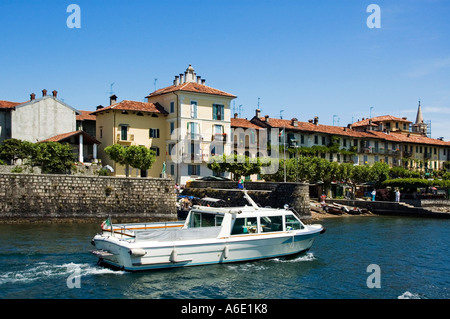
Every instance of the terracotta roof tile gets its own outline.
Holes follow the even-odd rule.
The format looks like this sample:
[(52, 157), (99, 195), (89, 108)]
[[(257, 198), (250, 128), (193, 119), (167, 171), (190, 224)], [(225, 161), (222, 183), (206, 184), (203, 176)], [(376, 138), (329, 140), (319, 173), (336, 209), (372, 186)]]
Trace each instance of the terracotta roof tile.
[(259, 118), (258, 121), (263, 125), (267, 125), (271, 127), (282, 129), (285, 128), (291, 130), (303, 131), (310, 132), (325, 133), (338, 135), (342, 135), (352, 137), (366, 137), (365, 132), (360, 132), (354, 131), (345, 127), (334, 126), (318, 124), (317, 125), (312, 123), (306, 122), (302, 122), (298, 121), (297, 127), (293, 125), (292, 120), (277, 119), (273, 118), (269, 118), (269, 122), (265, 122), (265, 118)]
[(116, 110), (133, 111), (137, 111), (153, 113), (168, 114), (168, 113), (159, 103), (137, 102), (138, 101), (123, 100), (123, 101), (97, 110), (92, 112), (93, 115), (102, 112), (109, 110)]
[(373, 121), (372, 122), (372, 126), (377, 126), (375, 123), (387, 121), (394, 121), (408, 123), (413, 123), (404, 118), (401, 118), (395, 117), (391, 115), (383, 115), (385, 116), (380, 116), (371, 118), (367, 118), (363, 120), (356, 122), (352, 124), (352, 127), (365, 126), (369, 125), (369, 120)]
[(395, 137), (401, 142), (406, 143), (427, 144), (443, 146), (450, 146), (450, 142), (445, 141), (437, 139), (430, 138), (426, 136), (414, 134), (391, 133), (390, 135)]
[(80, 131), (76, 131), (60, 134), (41, 141), (39, 141), (39, 143), (48, 142), (60, 142), (71, 137), (79, 134), (83, 134), (84, 141), (90, 143), (100, 144), (100, 142), (93, 137), (86, 133), (86, 132), (79, 130)]
[(81, 113), (81, 114), (76, 116), (76, 120), (96, 120), (96, 116), (94, 115), (92, 111), (77, 111)]
[(309, 123), (310, 122), (302, 122), (298, 121), (298, 126), (293, 126), (292, 120), (269, 118), (269, 122), (265, 122), (265, 117), (261, 118), (253, 118), (252, 120), (253, 124), (263, 127), (269, 127), (282, 129), (285, 128), (289, 130), (295, 130), (303, 132), (313, 132), (360, 138), (374, 138), (394, 142), (426, 144), (431, 145), (450, 146), (450, 142), (443, 141), (416, 134), (392, 133), (388, 134), (380, 131), (371, 131), (361, 132), (343, 127)]
[(262, 127), (255, 124), (246, 119), (242, 118), (231, 118), (231, 124), (230, 122), (231, 127), (249, 128), (256, 129), (262, 129)]
[(0, 109), (11, 109), (18, 105), (25, 103), (27, 102), (15, 102), (0, 100)]
[(157, 90), (149, 94), (146, 98), (178, 91), (183, 91), (199, 93), (218, 95), (230, 97), (235, 98), (236, 96), (226, 92), (206, 86), (206, 85), (193, 82), (186, 82), (176, 86), (174, 85)]

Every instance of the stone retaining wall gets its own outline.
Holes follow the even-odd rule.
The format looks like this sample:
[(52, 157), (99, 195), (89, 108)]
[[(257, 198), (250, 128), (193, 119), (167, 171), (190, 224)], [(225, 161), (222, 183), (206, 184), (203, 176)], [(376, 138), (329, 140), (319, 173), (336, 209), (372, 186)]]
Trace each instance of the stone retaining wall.
[(56, 220), (61, 221), (83, 221), (105, 219), (109, 214), (115, 222), (128, 221), (141, 221), (177, 220), (176, 197), (174, 191), (174, 182), (170, 179), (144, 178), (93, 177), (68, 175), (36, 174), (10, 174), (2, 173), (0, 177), (0, 223)]

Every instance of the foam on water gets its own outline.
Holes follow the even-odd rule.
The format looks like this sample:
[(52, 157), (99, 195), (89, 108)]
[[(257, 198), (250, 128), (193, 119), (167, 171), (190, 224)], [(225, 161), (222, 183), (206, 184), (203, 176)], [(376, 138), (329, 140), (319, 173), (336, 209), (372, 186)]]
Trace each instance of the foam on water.
[(421, 299), (419, 295), (414, 293), (412, 293), (408, 291), (407, 291), (402, 294), (403, 295), (398, 296), (398, 299)]
[(307, 254), (299, 256), (293, 259), (280, 258), (276, 258), (272, 259), (273, 261), (280, 262), (290, 263), (295, 262), (299, 262), (312, 261), (316, 259), (313, 253), (307, 253)]
[(77, 271), (80, 276), (108, 274), (124, 274), (124, 271), (117, 271), (92, 265), (87, 263), (82, 264), (72, 263), (57, 265), (45, 262), (38, 262), (38, 263), (30, 265), (21, 270), (11, 271), (0, 273), (0, 285), (8, 283), (27, 283), (44, 279), (48, 279), (54, 277), (67, 277), (73, 274)]

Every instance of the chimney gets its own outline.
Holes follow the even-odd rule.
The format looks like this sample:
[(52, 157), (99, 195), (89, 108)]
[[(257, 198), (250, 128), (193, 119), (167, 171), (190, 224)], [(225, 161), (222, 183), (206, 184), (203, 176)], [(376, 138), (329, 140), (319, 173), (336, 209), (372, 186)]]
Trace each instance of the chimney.
[(259, 120), (260, 116), (260, 109), (256, 109), (256, 113), (255, 115)]
[(308, 123), (312, 123), (311, 124), (314, 122), (312, 121), (314, 120), (310, 119), (309, 118)]
[(102, 105), (98, 105), (96, 108), (96, 110), (102, 109), (104, 107)]
[(267, 122), (268, 124), (269, 120), (269, 115), (265, 115), (265, 122)]
[(110, 105), (116, 104), (117, 98), (117, 96), (116, 95), (112, 95), (110, 98)]
[(203, 85), (205, 85), (205, 81), (207, 80), (203, 79), (201, 81), (202, 86)]
[(238, 113), (234, 113), (234, 119), (237, 119), (238, 117)]
[(197, 81), (195, 81), (199, 84), (201, 84), (201, 76), (197, 76)]
[(292, 118), (291, 122), (292, 121), (291, 125), (292, 123), (292, 126), (297, 127), (298, 127), (298, 119), (296, 118)]
[(36, 97), (35, 93), (31, 93), (30, 95), (30, 99), (31, 101), (35, 100), (35, 95)]
[(315, 116), (314, 118), (314, 122), (312, 122), (316, 125), (318, 125), (318, 118), (319, 120), (318, 116)]
[(179, 76), (175, 76), (175, 79), (173, 83), (176, 87), (177, 86), (180, 84)]
[(44, 98), (47, 94), (47, 91), (48, 90), (44, 89), (42, 91), (42, 95)]
[(53, 97), (56, 98), (57, 98), (57, 93), (59, 93), (55, 90), (53, 90), (52, 93)]
[(185, 78), (183, 73), (180, 73), (179, 77), (180, 75), (180, 84), (183, 84), (185, 82)]

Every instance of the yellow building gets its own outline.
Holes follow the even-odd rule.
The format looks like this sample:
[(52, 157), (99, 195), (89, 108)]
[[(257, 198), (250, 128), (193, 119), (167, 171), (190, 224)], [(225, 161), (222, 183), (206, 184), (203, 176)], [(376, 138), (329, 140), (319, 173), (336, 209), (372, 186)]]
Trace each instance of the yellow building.
[(120, 165), (109, 159), (108, 155), (104, 152), (105, 147), (115, 144), (127, 146), (134, 145), (142, 145), (154, 150), (156, 154), (156, 160), (148, 172), (142, 172), (138, 169), (129, 168), (128, 176), (133, 177), (146, 176), (159, 177), (162, 171), (165, 159), (167, 127), (166, 118), (168, 114), (160, 104), (156, 103), (151, 103), (132, 101), (126, 100), (116, 103), (117, 96), (113, 95), (110, 101), (110, 106), (96, 109), (98, 110), (91, 113), (96, 115), (96, 134), (97, 138), (101, 143), (98, 150), (98, 155), (102, 160), (102, 165), (110, 165), (114, 170), (115, 176), (127, 176), (125, 166)]
[(213, 175), (212, 171), (207, 168), (207, 163), (211, 155), (230, 154), (230, 144), (229, 137), (231, 132), (230, 125), (230, 103), (236, 96), (205, 85), (205, 80), (195, 74), (193, 66), (189, 65), (185, 72), (176, 76), (171, 86), (159, 89), (149, 94), (146, 98), (149, 103), (162, 105), (169, 114), (165, 118), (167, 130), (164, 136), (167, 146), (167, 152), (166, 171), (168, 175), (173, 177), (178, 184), (185, 184), (188, 180), (202, 176)]

